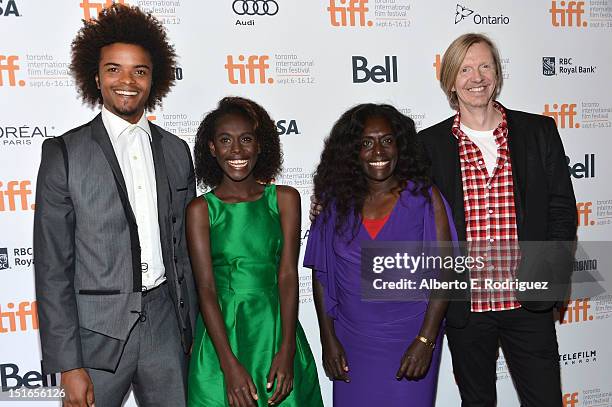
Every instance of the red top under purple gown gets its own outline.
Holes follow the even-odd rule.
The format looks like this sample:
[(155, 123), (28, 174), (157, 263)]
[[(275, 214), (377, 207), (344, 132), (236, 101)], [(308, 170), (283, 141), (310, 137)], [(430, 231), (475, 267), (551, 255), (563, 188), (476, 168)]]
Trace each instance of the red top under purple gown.
[[(396, 380), (395, 376), (404, 352), (419, 332), (426, 311), (427, 301), (387, 302), (367, 302), (361, 300), (360, 259), (360, 241), (372, 240), (362, 223), (355, 239), (350, 239), (349, 234), (344, 232), (340, 237), (335, 231), (335, 211), (331, 204), (328, 213), (321, 213), (311, 227), (304, 258), (304, 266), (316, 270), (316, 277), (325, 288), (325, 308), (328, 315), (333, 319), (336, 335), (344, 347), (349, 368), (350, 382), (334, 381), (333, 388), (334, 407), (426, 407), (434, 405), (441, 351), (442, 329), (438, 336), (429, 371), (423, 379), (416, 381)], [(409, 182), (407, 187), (400, 195), (388, 219), (374, 240), (379, 241), (436, 241), (435, 221), (432, 203), (421, 192), (412, 193), (413, 183)], [(452, 238), (456, 240), (452, 218), (448, 217)], [(447, 214), (452, 213), (445, 201)], [(349, 225), (354, 220), (349, 217)]]

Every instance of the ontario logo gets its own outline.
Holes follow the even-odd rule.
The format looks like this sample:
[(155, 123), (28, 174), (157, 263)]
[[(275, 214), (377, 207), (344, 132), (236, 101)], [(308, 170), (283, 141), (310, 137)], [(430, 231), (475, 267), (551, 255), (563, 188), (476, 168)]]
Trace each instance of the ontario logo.
[(584, 19), (585, 8), (585, 1), (560, 1), (552, 0), (550, 9), (548, 10), (551, 15), (551, 23), (553, 27), (567, 27), (582, 28), (588, 26), (588, 22)]
[(98, 13), (100, 13), (103, 9), (111, 6), (115, 3), (122, 4), (126, 4), (124, 0), (112, 0), (98, 1), (82, 0), (79, 5), (80, 8), (83, 9), (83, 17), (86, 21), (97, 17)]
[(481, 25), (505, 25), (510, 24), (510, 18), (502, 14), (496, 15), (486, 14), (486, 15), (476, 12), (468, 7), (462, 4), (456, 3), (454, 23), (458, 24), (466, 20), (471, 20), (474, 24)]

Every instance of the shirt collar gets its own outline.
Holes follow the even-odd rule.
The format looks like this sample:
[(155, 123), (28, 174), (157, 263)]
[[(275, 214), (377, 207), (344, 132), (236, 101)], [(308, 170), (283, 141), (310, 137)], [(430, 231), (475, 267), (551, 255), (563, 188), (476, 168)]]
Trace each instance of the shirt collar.
[(144, 112), (136, 124), (132, 124), (111, 112), (104, 106), (102, 106), (102, 119), (109, 136), (115, 142), (122, 136), (128, 133), (126, 130), (135, 127), (141, 128), (147, 135), (150, 141), (151, 139), (151, 132), (149, 123)]
[[(501, 104), (496, 101), (493, 102), (493, 107), (499, 111), (502, 115), (502, 119), (499, 125), (494, 131), (498, 144), (502, 144), (506, 141), (508, 132), (507, 123), (507, 118), (505, 110)], [(467, 136), (460, 128), (461, 123), (460, 118), (461, 116), (458, 110), (455, 116), (452, 127), (452, 133), (458, 140), (462, 141), (469, 138)]]

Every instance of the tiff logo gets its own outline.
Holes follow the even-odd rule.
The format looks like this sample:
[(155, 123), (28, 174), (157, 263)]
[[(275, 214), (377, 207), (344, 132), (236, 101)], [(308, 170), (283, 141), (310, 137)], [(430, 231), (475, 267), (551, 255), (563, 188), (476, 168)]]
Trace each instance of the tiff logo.
[(584, 8), (585, 2), (583, 1), (560, 1), (557, 7), (557, 0), (553, 0), (550, 10), (552, 26), (557, 27), (585, 27), (588, 25), (587, 21), (582, 20), (583, 15), (585, 12)]
[(560, 308), (560, 314), (563, 318), (560, 323), (565, 324), (575, 323), (589, 321), (593, 320), (593, 316), (588, 314), (591, 307), (589, 303), (589, 297), (584, 299), (569, 300), (566, 306)]
[[(6, 305), (7, 311), (3, 311), (3, 307), (0, 305), (0, 333), (4, 333), (28, 330), (28, 326), (35, 330), (39, 329), (39, 324), (37, 312), (37, 301), (22, 301), (17, 306), (17, 310), (14, 312), (15, 304), (11, 302)], [(5, 324), (5, 321), (8, 322), (8, 329)], [(28, 324), (28, 319), (30, 320), (30, 324)]]
[[(106, 0), (103, 2), (92, 2), (89, 0), (83, 0), (79, 5), (83, 10), (83, 15), (85, 20), (89, 20), (97, 17), (97, 14), (101, 12), (105, 8), (112, 6), (112, 3), (125, 4), (125, 0)], [(92, 11), (96, 12), (92, 15)]]
[[(1, 190), (4, 185), (1, 181), (0, 184), (0, 212), (6, 211), (27, 210), (31, 209), (34, 210), (34, 204), (29, 205), (28, 195), (32, 195), (32, 191), (30, 187), (31, 183), (30, 181), (8, 181), (5, 187), (7, 189)], [(19, 200), (19, 209), (17, 209), (17, 197)]]
[(433, 66), (435, 70), (436, 80), (440, 81), (440, 76), (441, 60), (441, 56), (440, 54), (436, 54), (435, 56), (435, 60), (432, 66)]
[(370, 20), (366, 20), (366, 16), (369, 9), (367, 6), (369, 0), (329, 0), (329, 6), (326, 8), (330, 15), (330, 21), (332, 26), (337, 27), (353, 27), (357, 26), (362, 27), (366, 26), (371, 27), (374, 23)]
[(245, 83), (254, 84), (256, 83), (261, 84), (270, 84), (274, 83), (274, 79), (266, 75), (270, 65), (265, 61), (269, 60), (269, 56), (263, 55), (262, 56), (254, 55), (249, 56), (245, 64), (245, 55), (238, 55), (238, 62), (234, 62), (234, 57), (228, 54), (226, 63), (224, 66), (228, 74), (228, 79), (231, 84), (247, 84)]
[(17, 85), (21, 87), (25, 86), (25, 80), (16, 81), (16, 73), (20, 68), (17, 62), (19, 57), (15, 55), (0, 55), (0, 86), (5, 86), (4, 79), (4, 72), (7, 72), (8, 78), (8, 85), (12, 87)]
[(567, 393), (563, 395), (563, 407), (577, 407), (579, 402), (578, 397), (578, 392), (573, 392), (575, 393)]
[(588, 216), (592, 214), (592, 202), (579, 202), (575, 205), (577, 206), (578, 226), (590, 226), (595, 224), (595, 220), (590, 220), (590, 216)]
[(552, 106), (552, 111), (549, 104), (545, 104), (544, 109), (543, 115), (548, 116), (553, 118), (559, 128), (580, 128), (580, 123), (574, 121), (577, 114), (576, 109), (575, 111), (577, 105), (573, 103), (571, 104), (563, 104), (559, 105), (555, 103)]

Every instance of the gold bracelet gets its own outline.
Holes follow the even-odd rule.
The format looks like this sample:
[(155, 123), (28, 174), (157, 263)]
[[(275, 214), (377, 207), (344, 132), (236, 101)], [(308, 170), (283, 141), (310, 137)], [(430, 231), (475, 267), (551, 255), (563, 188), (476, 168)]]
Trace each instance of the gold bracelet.
[(435, 347), (435, 342), (425, 337), (418, 335), (415, 338), (425, 344), (427, 346), (434, 350)]

